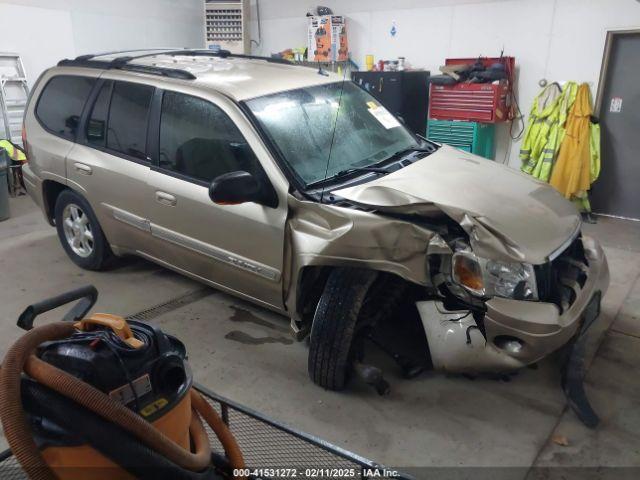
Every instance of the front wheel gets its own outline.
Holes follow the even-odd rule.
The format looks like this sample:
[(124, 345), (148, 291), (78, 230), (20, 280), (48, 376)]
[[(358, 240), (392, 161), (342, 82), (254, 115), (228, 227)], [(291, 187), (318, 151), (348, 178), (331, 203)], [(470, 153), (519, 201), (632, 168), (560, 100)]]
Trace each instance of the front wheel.
[(310, 347), (308, 359), (308, 373), (313, 382), (322, 387), (331, 390), (341, 390), (346, 385), (350, 371), (350, 366), (353, 360), (353, 345), (360, 314), (368, 292), (377, 277), (377, 272), (363, 269), (343, 268), (337, 268), (330, 274), (314, 315), (310, 338)]
[(80, 195), (70, 190), (64, 190), (57, 198), (54, 211), (56, 227), (59, 239), (65, 251), (72, 261), (82, 268), (90, 270), (103, 270), (113, 255), (107, 241), (95, 215), (87, 201)]

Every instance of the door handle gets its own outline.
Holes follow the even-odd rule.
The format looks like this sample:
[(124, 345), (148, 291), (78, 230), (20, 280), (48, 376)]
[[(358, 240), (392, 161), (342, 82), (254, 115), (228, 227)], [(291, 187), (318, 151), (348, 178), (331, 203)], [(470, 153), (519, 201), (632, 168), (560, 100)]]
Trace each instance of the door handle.
[(75, 161), (74, 166), (75, 170), (79, 173), (85, 175), (91, 175), (92, 173), (92, 168), (88, 165), (82, 163), (76, 162)]
[(160, 203), (169, 206), (174, 206), (177, 204), (177, 200), (175, 196), (165, 192), (160, 191), (156, 191), (155, 196), (156, 196), (156, 200)]

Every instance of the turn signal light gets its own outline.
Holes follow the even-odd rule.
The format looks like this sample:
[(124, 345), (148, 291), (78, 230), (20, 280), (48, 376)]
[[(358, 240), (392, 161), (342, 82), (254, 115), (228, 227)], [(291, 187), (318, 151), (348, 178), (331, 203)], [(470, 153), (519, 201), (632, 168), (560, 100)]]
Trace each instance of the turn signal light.
[(454, 281), (469, 290), (479, 295), (484, 295), (484, 282), (481, 268), (477, 260), (474, 255), (466, 252), (458, 252), (453, 257), (453, 261), (452, 272)]

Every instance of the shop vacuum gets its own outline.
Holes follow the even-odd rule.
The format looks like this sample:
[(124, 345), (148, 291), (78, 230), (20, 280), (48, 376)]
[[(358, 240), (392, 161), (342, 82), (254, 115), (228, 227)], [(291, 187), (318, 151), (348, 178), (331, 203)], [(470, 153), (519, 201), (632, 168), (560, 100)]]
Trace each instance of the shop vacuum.
[[(12, 451), (29, 478), (41, 480), (101, 479), (134, 479), (209, 480), (232, 477), (233, 470), (244, 468), (242, 454), (233, 436), (212, 406), (192, 386), (192, 375), (186, 360), (186, 349), (178, 339), (164, 333), (156, 326), (107, 314), (87, 315), (97, 298), (98, 293), (94, 286), (87, 286), (29, 306), (18, 319), (18, 326), (27, 331), (6, 353), (0, 374), (0, 415), (5, 435)], [(34, 320), (38, 315), (74, 301), (78, 301), (61, 321), (33, 327)], [(204, 421), (208, 424), (224, 448), (224, 452), (212, 452)]]

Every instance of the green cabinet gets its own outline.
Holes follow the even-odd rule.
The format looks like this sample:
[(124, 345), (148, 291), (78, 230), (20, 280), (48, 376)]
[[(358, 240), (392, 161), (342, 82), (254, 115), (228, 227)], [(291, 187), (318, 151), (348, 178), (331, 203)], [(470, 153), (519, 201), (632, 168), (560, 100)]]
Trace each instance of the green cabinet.
[(487, 124), (475, 122), (441, 120), (429, 119), (427, 129), (427, 138), (435, 142), (449, 145), (478, 155), (493, 160), (495, 152), (495, 124)]

